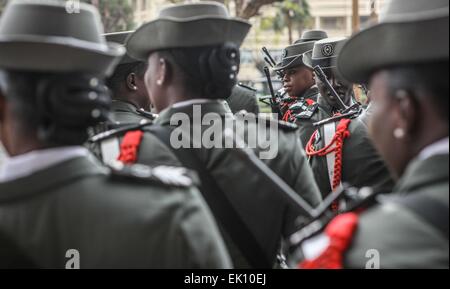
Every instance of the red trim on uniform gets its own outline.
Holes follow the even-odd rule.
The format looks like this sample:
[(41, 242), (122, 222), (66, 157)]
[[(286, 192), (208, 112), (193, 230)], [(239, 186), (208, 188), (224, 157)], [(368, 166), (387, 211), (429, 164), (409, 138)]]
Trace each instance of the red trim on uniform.
[(136, 131), (131, 131), (127, 133), (126, 133), (120, 146), (120, 155), (117, 159), (127, 165), (134, 164), (137, 162), (138, 154), (139, 147), (141, 143), (143, 135), (143, 131), (138, 130)]
[(324, 232), (329, 238), (330, 242), (328, 246), (320, 256), (313, 260), (306, 260), (301, 262), (297, 267), (301, 269), (343, 269), (344, 265), (344, 254), (349, 247), (353, 239), (353, 235), (357, 229), (358, 221), (358, 215), (355, 213), (349, 213), (340, 215), (333, 219)]
[(315, 103), (315, 101), (309, 98), (308, 99), (307, 97), (306, 102), (308, 105), (309, 106), (316, 104)]

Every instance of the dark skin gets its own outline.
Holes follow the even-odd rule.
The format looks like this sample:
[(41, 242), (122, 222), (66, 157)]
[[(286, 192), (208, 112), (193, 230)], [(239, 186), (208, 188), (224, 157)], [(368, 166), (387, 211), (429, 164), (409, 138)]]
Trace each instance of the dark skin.
[(145, 80), (144, 75), (140, 76), (133, 72), (126, 77), (126, 81), (121, 84), (118, 92), (115, 99), (126, 101), (131, 103), (138, 108), (142, 108), (148, 111), (152, 110), (151, 109), (151, 105), (150, 98), (148, 94), (147, 89), (145, 85)]
[[(329, 69), (324, 70), (328, 80), (335, 90), (339, 95), (343, 102), (348, 106), (350, 103), (353, 90), (353, 86), (349, 83), (342, 79), (336, 76), (334, 72)], [(339, 103), (337, 99), (329, 90), (323, 82), (316, 75), (315, 80), (321, 96), (330, 106), (337, 110), (340, 109)]]
[(11, 102), (7, 101), (4, 95), (0, 91), (0, 139), (7, 153), (12, 157), (24, 154), (36, 150), (48, 148), (51, 146), (46, 144), (45, 144), (38, 140), (36, 131), (31, 130), (25, 126), (14, 111)]
[[(425, 147), (448, 136), (449, 126), (448, 121), (444, 120), (439, 114), (433, 104), (429, 101), (430, 97), (426, 95), (417, 95), (404, 91), (399, 91), (393, 92), (388, 89), (388, 84), (392, 77), (387, 70), (376, 72), (371, 78), (370, 88), (373, 108), (373, 113), (369, 125), (369, 132), (376, 147), (386, 161), (392, 172), (396, 178), (401, 177), (404, 173), (407, 166)], [(404, 137), (400, 138), (394, 136), (395, 129), (402, 129), (405, 133)]]
[(172, 106), (173, 104), (191, 99), (200, 98), (205, 98), (200, 95), (194, 95), (185, 88), (184, 81), (182, 74), (178, 71), (181, 71), (167, 59), (166, 59), (157, 52), (153, 52), (149, 57), (148, 62), (149, 63), (145, 77), (145, 83), (152, 103), (157, 113), (159, 113), (166, 108)]
[(283, 85), (286, 91), (290, 97), (299, 97), (303, 95), (307, 90), (315, 84), (314, 77), (312, 70), (305, 66), (299, 66), (297, 67), (290, 68), (284, 71), (285, 73), (283, 80)]

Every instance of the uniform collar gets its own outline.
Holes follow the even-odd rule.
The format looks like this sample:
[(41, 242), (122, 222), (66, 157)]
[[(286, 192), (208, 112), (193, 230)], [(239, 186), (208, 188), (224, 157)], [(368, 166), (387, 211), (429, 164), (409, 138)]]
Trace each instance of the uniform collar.
[(318, 95), (319, 94), (318, 87), (315, 85), (311, 87), (306, 91), (305, 92), (302, 96), (302, 98), (306, 98), (305, 99), (313, 97)]
[(108, 170), (103, 166), (90, 154), (86, 156), (80, 156), (56, 163), (49, 167), (37, 171), (29, 176), (13, 180), (4, 183), (0, 183), (0, 202), (29, 196), (41, 193), (46, 193), (53, 188), (67, 184), (74, 180), (91, 176), (104, 175), (108, 175)]
[(86, 148), (79, 146), (73, 146), (71, 147), (63, 147), (32, 151), (28, 153), (13, 157), (6, 157), (0, 169), (0, 183), (11, 181), (28, 176), (59, 163), (78, 157), (84, 157), (90, 155)]
[(448, 184), (449, 176), (449, 155), (448, 152), (445, 154), (436, 154), (425, 159), (419, 158), (419, 157), (412, 161), (399, 181), (396, 186), (396, 191), (401, 192), (410, 192), (426, 186), (447, 182)]
[(194, 116), (198, 116), (194, 111), (194, 107), (196, 109), (201, 108), (201, 116), (202, 116), (208, 113), (216, 113), (221, 116), (225, 116), (227, 114), (232, 114), (231, 110), (225, 100), (196, 99), (192, 99), (194, 100), (185, 101), (177, 103), (166, 109), (161, 112), (159, 116), (155, 121), (155, 124), (164, 125), (170, 124), (170, 120), (172, 116), (176, 113), (184, 113), (188, 115), (191, 120)]
[(116, 112), (131, 112), (136, 113), (136, 111), (138, 108), (138, 107), (131, 103), (126, 101), (118, 100), (113, 100), (111, 105), (111, 109)]
[(442, 155), (449, 154), (449, 137), (442, 139), (424, 148), (421, 152), (418, 157), (418, 159), (423, 160), (424, 160), (433, 156), (438, 155)]

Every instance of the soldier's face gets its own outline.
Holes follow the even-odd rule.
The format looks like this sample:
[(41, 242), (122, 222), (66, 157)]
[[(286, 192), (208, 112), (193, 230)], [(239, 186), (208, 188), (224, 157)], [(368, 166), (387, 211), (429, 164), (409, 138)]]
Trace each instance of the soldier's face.
[[(339, 95), (345, 104), (349, 104), (352, 96), (353, 90), (353, 86), (346, 81), (337, 77), (330, 69), (324, 71), (326, 75), (328, 80), (335, 90)], [(331, 93), (324, 83), (316, 76), (316, 83), (318, 88), (321, 95), (332, 107), (339, 108), (339, 103), (335, 96)]]
[(394, 131), (401, 126), (404, 121), (402, 115), (398, 102), (389, 90), (389, 74), (385, 71), (376, 73), (372, 78), (370, 84), (373, 113), (369, 121), (369, 133), (375, 146), (389, 167), (394, 177), (399, 177), (402, 173), (408, 161), (407, 145), (394, 136)]
[(283, 79), (283, 85), (286, 91), (290, 97), (297, 97), (302, 95), (307, 90), (314, 85), (314, 76), (312, 70), (304, 66), (299, 66), (301, 67), (296, 67), (289, 69), (285, 71), (285, 75)]

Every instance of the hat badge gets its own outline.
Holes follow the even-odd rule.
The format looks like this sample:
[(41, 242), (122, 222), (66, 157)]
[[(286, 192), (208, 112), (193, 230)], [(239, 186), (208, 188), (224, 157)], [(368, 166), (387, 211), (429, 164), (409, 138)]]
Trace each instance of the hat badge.
[(325, 57), (329, 57), (333, 55), (334, 53), (334, 48), (332, 44), (327, 44), (322, 47), (322, 53)]
[(285, 58), (286, 58), (288, 54), (288, 50), (286, 49), (284, 49), (282, 53), (282, 57)]

